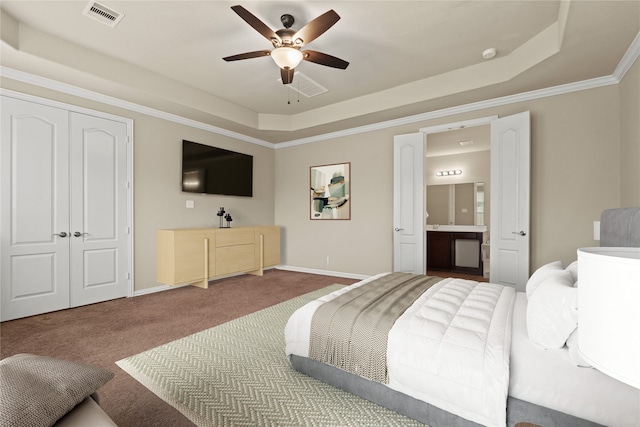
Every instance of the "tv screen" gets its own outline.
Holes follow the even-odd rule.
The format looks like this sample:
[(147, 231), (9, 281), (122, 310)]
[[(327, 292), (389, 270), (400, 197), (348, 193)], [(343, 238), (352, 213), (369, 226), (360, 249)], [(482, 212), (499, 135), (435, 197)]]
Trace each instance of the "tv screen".
[(253, 167), (253, 156), (206, 145), (183, 140), (182, 153), (182, 191), (196, 193), (252, 197)]

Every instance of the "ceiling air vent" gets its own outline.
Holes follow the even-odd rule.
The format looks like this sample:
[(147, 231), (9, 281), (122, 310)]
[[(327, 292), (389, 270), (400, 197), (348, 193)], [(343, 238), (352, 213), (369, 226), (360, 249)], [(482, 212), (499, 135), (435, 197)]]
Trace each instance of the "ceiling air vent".
[(88, 3), (83, 12), (83, 14), (108, 26), (114, 28), (122, 19), (124, 15), (109, 8), (95, 1), (92, 1)]
[[(313, 97), (329, 91), (327, 89), (305, 75), (301, 72), (295, 72), (293, 82), (287, 86), (291, 89), (307, 97)], [(277, 80), (281, 83), (282, 81), (281, 79)]]

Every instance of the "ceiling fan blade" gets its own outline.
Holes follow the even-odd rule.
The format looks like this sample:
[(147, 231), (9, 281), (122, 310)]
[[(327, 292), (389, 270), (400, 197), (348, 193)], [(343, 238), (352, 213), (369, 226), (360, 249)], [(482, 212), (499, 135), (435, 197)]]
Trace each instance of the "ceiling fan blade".
[(276, 42), (281, 43), (280, 37), (270, 28), (258, 18), (250, 12), (240, 5), (237, 5), (230, 8), (252, 27), (261, 34), (268, 40), (273, 43)]
[(309, 22), (295, 34), (291, 39), (295, 41), (299, 39), (301, 40), (301, 46), (306, 45), (321, 35), (337, 22), (341, 17), (333, 10), (329, 10), (329, 11)]
[(223, 58), (223, 60), (228, 61), (232, 61), (248, 59), (260, 57), (269, 56), (271, 52), (270, 50), (259, 50), (261, 51), (256, 51), (243, 53), (230, 56)]
[(304, 60), (322, 65), (340, 69), (346, 69), (350, 63), (341, 59), (327, 54), (315, 51), (309, 50), (302, 51)]
[(288, 69), (281, 68), (281, 78), (284, 85), (292, 83), (294, 75), (294, 69), (286, 68)]

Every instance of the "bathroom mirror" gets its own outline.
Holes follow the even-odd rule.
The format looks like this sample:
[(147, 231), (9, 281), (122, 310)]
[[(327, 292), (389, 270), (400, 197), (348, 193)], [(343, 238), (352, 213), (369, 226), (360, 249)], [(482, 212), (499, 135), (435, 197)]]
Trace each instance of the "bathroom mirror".
[(465, 183), (438, 185), (428, 185), (426, 193), (427, 201), (427, 225), (441, 225), (445, 224), (452, 225), (486, 225), (485, 212), (485, 205), (488, 201), (486, 195), (484, 182), (472, 182)]

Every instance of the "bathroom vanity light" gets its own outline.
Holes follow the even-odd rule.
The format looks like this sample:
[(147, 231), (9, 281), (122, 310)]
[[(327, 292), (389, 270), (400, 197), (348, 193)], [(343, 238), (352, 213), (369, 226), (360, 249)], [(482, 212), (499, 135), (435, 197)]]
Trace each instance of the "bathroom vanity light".
[(462, 171), (458, 169), (459, 170), (455, 170), (441, 171), (436, 172), (436, 176), (440, 177), (443, 176), (448, 176), (461, 175), (462, 173)]

